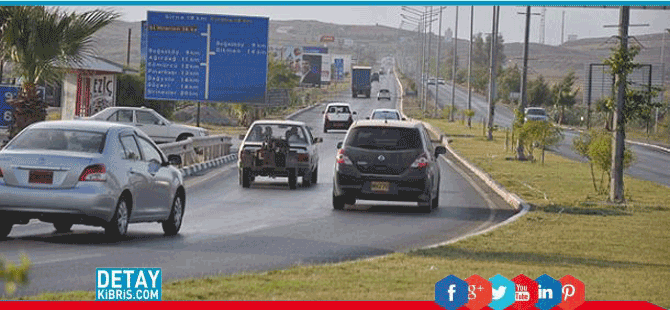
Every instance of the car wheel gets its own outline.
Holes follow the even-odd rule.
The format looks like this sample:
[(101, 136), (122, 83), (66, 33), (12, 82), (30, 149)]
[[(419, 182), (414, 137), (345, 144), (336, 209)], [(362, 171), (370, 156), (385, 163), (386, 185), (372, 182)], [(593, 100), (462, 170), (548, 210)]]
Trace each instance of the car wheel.
[(312, 181), (310, 182), (314, 185), (315, 184), (317, 184), (318, 174), (318, 166), (316, 166), (312, 173), (312, 177), (311, 175)]
[(313, 171), (309, 171), (311, 172), (305, 174), (302, 178), (302, 186), (305, 187), (310, 187), (312, 184)]
[(61, 233), (63, 233), (70, 232), (73, 225), (73, 223), (63, 222), (57, 222), (53, 224), (56, 230), (56, 232)]
[(127, 232), (128, 225), (129, 219), (129, 211), (125, 197), (121, 197), (117, 205), (116, 210), (111, 221), (105, 226), (105, 233), (111, 237), (117, 238), (124, 236)]
[(426, 213), (430, 213), (432, 210), (432, 203), (433, 199), (432, 194), (429, 194), (429, 198), (424, 201), (423, 200), (418, 202), (419, 212)]
[(0, 239), (4, 239), (8, 236), (12, 229), (13, 225), (12, 223), (0, 222)]
[(344, 196), (336, 196), (333, 192), (332, 200), (333, 208), (336, 210), (343, 210), (346, 203), (346, 197)]
[(434, 198), (432, 199), (431, 204), (432, 209), (436, 209), (439, 208), (439, 184), (438, 186), (438, 190)]
[(177, 195), (174, 199), (171, 212), (169, 217), (166, 221), (162, 222), (162, 225), (165, 235), (169, 236), (173, 236), (178, 234), (182, 223), (184, 212), (184, 201), (181, 196)]
[(288, 179), (289, 188), (292, 189), (296, 189), (297, 185), (297, 175), (295, 169), (291, 169), (289, 172)]
[(176, 142), (178, 142), (188, 139), (189, 137), (193, 137), (193, 135), (191, 134), (182, 134), (177, 137)]
[(243, 188), (249, 188), (250, 186), (251, 180), (249, 168), (243, 168), (240, 173), (241, 173), (242, 185)]

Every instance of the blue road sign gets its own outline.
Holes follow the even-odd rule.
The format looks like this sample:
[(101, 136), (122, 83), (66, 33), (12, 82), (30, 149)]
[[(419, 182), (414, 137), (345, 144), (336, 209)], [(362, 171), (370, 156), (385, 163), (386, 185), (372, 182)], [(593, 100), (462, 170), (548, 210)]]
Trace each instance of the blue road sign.
[(145, 99), (217, 101), (257, 103), (264, 103), (266, 99), (267, 73), (268, 31), (269, 19), (265, 17), (254, 17), (163, 12), (149, 11), (147, 15), (147, 34)]
[(7, 102), (8, 99), (16, 98), (19, 90), (19, 87), (16, 85), (0, 85), (0, 128), (4, 128), (10, 125), (13, 121), (13, 109)]

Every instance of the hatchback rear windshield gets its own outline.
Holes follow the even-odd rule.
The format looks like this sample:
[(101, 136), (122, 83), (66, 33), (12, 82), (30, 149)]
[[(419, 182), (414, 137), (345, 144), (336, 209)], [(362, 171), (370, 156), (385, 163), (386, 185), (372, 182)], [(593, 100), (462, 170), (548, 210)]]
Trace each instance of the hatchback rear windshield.
[(29, 129), (15, 138), (7, 147), (7, 149), (16, 150), (54, 150), (93, 153), (101, 153), (103, 148), (105, 137), (105, 133), (62, 129)]
[(414, 128), (373, 127), (356, 127), (351, 130), (344, 145), (348, 146), (368, 149), (389, 150), (401, 150), (418, 149), (422, 148), (422, 144), (419, 131)]
[(377, 111), (373, 113), (372, 119), (387, 119), (398, 120), (400, 119), (398, 114), (396, 112), (390, 111)]

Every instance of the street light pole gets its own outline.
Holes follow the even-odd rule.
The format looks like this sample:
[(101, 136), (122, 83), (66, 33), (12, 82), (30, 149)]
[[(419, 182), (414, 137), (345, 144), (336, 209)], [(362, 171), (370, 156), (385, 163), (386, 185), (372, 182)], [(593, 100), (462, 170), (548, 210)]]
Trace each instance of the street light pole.
[(488, 134), (487, 139), (492, 141), (493, 137), (492, 135), (494, 123), (495, 105), (495, 88), (496, 66), (496, 53), (497, 37), (499, 14), (499, 7), (495, 6), (493, 8), (493, 21), (491, 39), (490, 66), (489, 97), (489, 107), (488, 130)]
[[(470, 41), (469, 45), (468, 68), (468, 96), (467, 109), (471, 111), (471, 104), (472, 92), (471, 84), (472, 62), (472, 56), (473, 34), (473, 26), (474, 10), (474, 6), (471, 6), (470, 27)], [(468, 127), (471, 127), (471, 117), (468, 117)]]
[[(442, 22), (442, 14), (443, 8), (441, 5), (439, 8), (439, 19), (438, 40), (437, 59), (436, 64), (437, 62), (437, 80), (439, 81), (440, 75), (440, 66), (441, 48), (441, 44), (442, 40), (441, 36)], [(435, 115), (437, 118), (438, 106), (438, 98), (439, 86), (439, 82), (437, 82), (436, 83), (435, 104)]]
[[(456, 5), (455, 24), (454, 40), (453, 55), (452, 81), (452, 91), (451, 96), (452, 94), (451, 102), (450, 121), (452, 122), (454, 121), (455, 99), (455, 89), (456, 79), (457, 61), (457, 57), (458, 23), (458, 11), (459, 7)], [(436, 83), (436, 88), (437, 88), (439, 83)]]
[[(660, 61), (661, 61), (661, 68), (662, 72), (661, 83), (661, 103), (665, 102), (664, 94), (665, 96), (665, 74), (666, 76), (665, 67), (665, 56), (664, 58), (665, 44), (666, 32), (670, 31), (670, 29), (664, 29), (663, 31)], [(658, 134), (658, 124), (659, 108), (656, 108), (655, 115), (654, 132)]]
[[(530, 27), (531, 11), (531, 7), (527, 5), (525, 16), (526, 14), (525, 28), (524, 41), (523, 62), (521, 82), (520, 97), (520, 105), (519, 110), (521, 113), (520, 117), (522, 118), (517, 121), (524, 123), (524, 117), (525, 110), (527, 103), (527, 79), (528, 59), (529, 37)], [(519, 137), (517, 148), (517, 159), (521, 160), (525, 159), (523, 143)]]

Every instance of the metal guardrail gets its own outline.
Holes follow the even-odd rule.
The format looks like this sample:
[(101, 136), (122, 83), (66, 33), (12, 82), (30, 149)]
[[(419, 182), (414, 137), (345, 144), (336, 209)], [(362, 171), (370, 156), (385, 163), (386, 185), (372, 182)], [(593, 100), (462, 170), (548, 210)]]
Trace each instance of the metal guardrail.
[(230, 154), (231, 147), (232, 145), (230, 136), (222, 135), (214, 135), (216, 136), (198, 137), (191, 137), (185, 140), (177, 142), (161, 144), (158, 145), (161, 150), (167, 155), (180, 155), (182, 158), (182, 165), (179, 167), (186, 167), (198, 163), (206, 162)]

